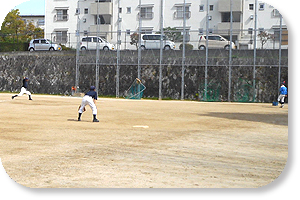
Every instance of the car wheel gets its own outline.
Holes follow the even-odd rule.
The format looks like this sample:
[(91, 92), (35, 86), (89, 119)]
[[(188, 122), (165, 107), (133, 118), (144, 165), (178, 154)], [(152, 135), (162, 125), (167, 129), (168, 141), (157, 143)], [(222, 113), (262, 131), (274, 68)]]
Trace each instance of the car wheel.
[(145, 46), (141, 46), (141, 50), (146, 50), (146, 47)]
[(106, 45), (103, 49), (104, 51), (108, 51), (109, 49)]
[(31, 52), (35, 51), (34, 48), (30, 48), (29, 51)]
[(171, 50), (171, 47), (167, 45), (167, 46), (164, 47), (164, 50)]
[(54, 51), (54, 48), (52, 47), (48, 50), (50, 51)]
[(82, 52), (83, 51), (86, 51), (86, 47), (81, 47)]
[(225, 50), (229, 50), (230, 49), (230, 45), (226, 45), (224, 48)]
[(205, 50), (206, 48), (206, 47), (202, 45), (197, 48), (200, 50)]

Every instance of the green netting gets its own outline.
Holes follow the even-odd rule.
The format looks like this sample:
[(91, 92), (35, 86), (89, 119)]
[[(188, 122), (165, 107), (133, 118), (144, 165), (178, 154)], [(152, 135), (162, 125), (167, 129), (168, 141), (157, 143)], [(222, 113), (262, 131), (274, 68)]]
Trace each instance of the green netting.
[(252, 102), (253, 100), (253, 85), (250, 84), (250, 81), (245, 80), (241, 79), (239, 79), (237, 83), (234, 86), (234, 101), (239, 102)]
[(205, 84), (201, 84), (200, 89), (200, 98), (201, 96), (204, 101), (221, 101), (221, 93), (220, 95), (221, 84), (213, 80), (210, 80), (207, 86), (207, 90), (206, 99), (205, 98)]
[(129, 89), (124, 92), (124, 98), (129, 99), (141, 99), (143, 95), (143, 93), (146, 88), (137, 77), (132, 84)]

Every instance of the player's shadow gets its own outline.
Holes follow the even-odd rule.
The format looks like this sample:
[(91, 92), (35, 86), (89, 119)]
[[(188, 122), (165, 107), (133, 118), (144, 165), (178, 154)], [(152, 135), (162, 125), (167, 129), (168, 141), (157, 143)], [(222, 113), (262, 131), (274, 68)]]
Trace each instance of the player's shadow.
[(234, 120), (240, 120), (254, 122), (259, 122), (277, 125), (281, 125), (288, 126), (288, 115), (286, 114), (267, 114), (247, 113), (230, 113), (214, 112), (210, 112), (210, 113), (202, 115), (200, 116), (206, 116), (210, 117), (223, 118)]

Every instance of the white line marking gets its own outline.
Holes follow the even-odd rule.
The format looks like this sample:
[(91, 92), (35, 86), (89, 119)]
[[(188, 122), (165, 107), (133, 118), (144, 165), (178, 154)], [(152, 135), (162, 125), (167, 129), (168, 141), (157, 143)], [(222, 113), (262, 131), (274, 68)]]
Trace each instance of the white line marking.
[(148, 126), (138, 125), (134, 125), (136, 126), (133, 126), (133, 128), (141, 128), (148, 129), (150, 127)]

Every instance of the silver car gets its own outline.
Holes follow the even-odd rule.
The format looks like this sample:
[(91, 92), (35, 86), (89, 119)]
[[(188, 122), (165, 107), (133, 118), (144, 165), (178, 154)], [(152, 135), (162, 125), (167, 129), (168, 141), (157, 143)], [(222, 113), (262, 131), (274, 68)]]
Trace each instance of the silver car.
[(59, 44), (53, 43), (49, 40), (47, 39), (34, 39), (30, 41), (28, 50), (31, 51), (61, 51), (62, 49), (62, 48)]
[[(208, 48), (217, 49), (223, 49), (221, 48), (228, 50), (230, 49), (230, 41), (229, 41), (223, 37), (219, 35), (209, 35), (208, 38)], [(206, 42), (207, 36), (205, 35), (201, 35), (203, 36), (200, 36), (198, 47), (199, 50), (205, 50), (206, 48)], [(232, 49), (236, 49), (236, 47), (234, 43), (232, 41)]]

